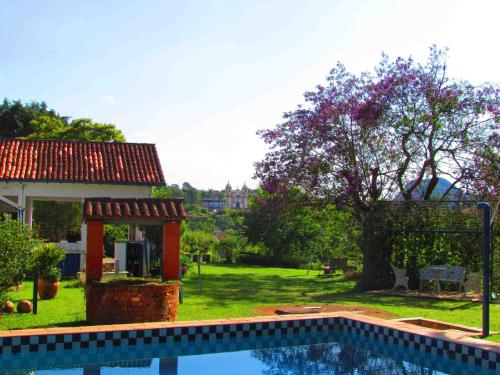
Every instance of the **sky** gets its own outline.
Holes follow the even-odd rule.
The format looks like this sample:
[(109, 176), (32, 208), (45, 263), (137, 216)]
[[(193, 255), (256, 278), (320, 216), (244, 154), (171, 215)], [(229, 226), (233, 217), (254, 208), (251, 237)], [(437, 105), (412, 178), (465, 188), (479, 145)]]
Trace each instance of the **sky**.
[(197, 188), (222, 190), (228, 181), (235, 187), (244, 184), (256, 188), (253, 163), (263, 158), (267, 149), (255, 131), (272, 128), (282, 121), (283, 113), (294, 109), (303, 102), (303, 93), (324, 82), (329, 70), (340, 60), (350, 71), (359, 72), (373, 69), (384, 51), (392, 57), (411, 55), (423, 63), (432, 44), (450, 48), (448, 63), (450, 75), (477, 84), (484, 82), (500, 82), (499, 22), (500, 0), (418, 0), (352, 0), (298, 1), (228, 0), (224, 1), (108, 0), (50, 1), (0, 0), (0, 96), (12, 100), (43, 101), (62, 115), (115, 124), (131, 142), (156, 143), (167, 184), (188, 182)]

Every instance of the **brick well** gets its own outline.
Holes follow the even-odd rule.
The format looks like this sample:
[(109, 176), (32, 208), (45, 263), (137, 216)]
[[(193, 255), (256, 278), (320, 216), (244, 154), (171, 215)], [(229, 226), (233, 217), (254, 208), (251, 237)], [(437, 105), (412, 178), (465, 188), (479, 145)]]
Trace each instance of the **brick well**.
[(163, 283), (149, 283), (145, 281), (135, 281), (120, 282), (94, 282), (86, 284), (86, 301), (87, 321), (92, 324), (140, 323), (145, 322), (176, 321), (177, 317), (178, 309), (179, 282)]

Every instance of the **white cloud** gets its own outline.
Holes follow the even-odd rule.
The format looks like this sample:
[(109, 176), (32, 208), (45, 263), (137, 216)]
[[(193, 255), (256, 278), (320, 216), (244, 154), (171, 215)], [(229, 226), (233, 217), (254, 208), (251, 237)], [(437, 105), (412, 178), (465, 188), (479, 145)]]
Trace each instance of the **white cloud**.
[(113, 104), (117, 101), (116, 100), (114, 96), (103, 96), (102, 98), (101, 96), (101, 101), (107, 104)]

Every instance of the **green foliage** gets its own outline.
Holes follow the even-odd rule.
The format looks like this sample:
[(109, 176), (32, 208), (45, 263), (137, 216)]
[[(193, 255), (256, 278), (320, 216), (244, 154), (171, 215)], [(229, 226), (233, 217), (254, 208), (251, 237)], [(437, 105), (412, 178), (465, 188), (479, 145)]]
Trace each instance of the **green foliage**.
[(32, 231), (28, 226), (17, 221), (4, 218), (0, 223), (0, 300), (3, 299), (9, 287), (19, 284), (23, 281), (30, 269), (30, 262), (34, 251), (38, 244)]
[(182, 190), (186, 205), (194, 204), (200, 201), (201, 199), (201, 191), (197, 189), (192, 186), (187, 182), (182, 183)]
[(355, 241), (357, 234), (353, 219), (349, 212), (343, 212), (335, 209), (332, 205), (320, 206), (309, 206), (308, 195), (297, 189), (290, 189), (279, 194), (271, 194), (261, 189), (250, 203), (249, 210), (244, 217), (244, 228), (250, 242), (254, 244), (261, 243), (267, 250), (264, 254), (274, 259), (274, 264), (280, 264), (284, 261), (298, 263), (305, 265), (319, 260), (326, 261), (332, 257), (348, 256), (354, 259), (360, 259), (359, 249)]
[(105, 253), (110, 256), (114, 254), (114, 245), (115, 241), (123, 240), (127, 240), (128, 236), (128, 225), (104, 225), (104, 241)]
[(243, 211), (230, 208), (226, 208), (219, 211), (214, 212), (214, 222), (217, 230), (228, 234), (240, 236), (244, 234), (245, 230), (244, 214)]
[(33, 203), (33, 214), (34, 223), (37, 228), (40, 237), (54, 242), (58, 242), (66, 238), (66, 235), (70, 232), (79, 232), (82, 219), (82, 212), (81, 203), (76, 202), (52, 201), (34, 201)]
[(409, 284), (410, 288), (418, 288), (419, 282), (419, 269), (432, 264), (445, 264), (465, 267), (468, 272), (477, 272), (482, 268), (481, 249), (481, 223), (479, 218), (467, 211), (463, 211), (455, 204), (437, 202), (419, 202), (393, 203), (389, 206), (385, 204), (379, 204), (376, 212), (369, 216), (365, 225), (363, 286), (368, 289), (377, 289), (392, 286), (393, 277), (388, 263), (392, 261), (396, 266), (406, 269), (410, 280)]
[(46, 117), (55, 119), (65, 124), (67, 123), (67, 118), (58, 115), (54, 110), (48, 109), (47, 105), (43, 102), (33, 102), (24, 104), (20, 101), (10, 101), (6, 99), (0, 105), (0, 138), (15, 138), (28, 136), (28, 135), (33, 133), (33, 121), (42, 117)]
[(194, 231), (188, 230), (181, 236), (181, 246), (182, 252), (194, 255), (202, 255), (206, 254), (214, 248), (216, 242), (214, 237), (207, 233), (200, 231)]
[(56, 267), (65, 257), (65, 251), (58, 245), (54, 243), (41, 243), (35, 250), (33, 255), (32, 264), (33, 271), (38, 271), (39, 275), (39, 278), (54, 281), (59, 281), (61, 277), (61, 271)]
[(0, 106), (0, 137), (9, 138), (40, 139), (77, 140), (108, 142), (112, 141), (119, 142), (124, 142), (125, 138), (121, 131), (112, 124), (95, 123), (90, 119), (85, 118), (77, 119), (68, 122), (68, 117), (61, 116), (51, 109), (49, 110), (44, 102), (39, 103), (33, 102), (24, 104), (19, 101), (15, 101), (11, 102), (5, 99)]
[(200, 231), (205, 232), (210, 234), (214, 234), (216, 229), (214, 219), (214, 215), (205, 208), (199, 205), (195, 204), (189, 205), (187, 210), (189, 214), (189, 219), (187, 225), (190, 231)]
[(193, 262), (192, 262), (191, 258), (185, 255), (181, 255), (180, 261), (181, 265), (185, 265), (188, 271), (192, 270), (193, 266)]
[(27, 139), (47, 139), (70, 140), (76, 140), (102, 142), (108, 142), (112, 141), (119, 142), (123, 142), (126, 140), (122, 133), (115, 125), (111, 124), (94, 123), (91, 119), (84, 118), (80, 119), (76, 119), (67, 124), (58, 118), (43, 116), (38, 119), (32, 120), (31, 125), (34, 132), (22, 138)]
[(60, 281), (62, 277), (62, 273), (61, 271), (57, 266), (46, 271), (41, 278), (42, 278), (49, 281), (54, 282)]
[(231, 235), (227, 235), (219, 238), (215, 246), (215, 249), (219, 256), (224, 259), (225, 263), (232, 263), (234, 259), (237, 255), (242, 246), (242, 238), (237, 236)]
[(180, 187), (176, 184), (171, 184), (173, 185), (169, 185), (158, 187), (154, 187), (153, 190), (152, 196), (158, 198), (182, 198), (184, 197), (184, 193)]

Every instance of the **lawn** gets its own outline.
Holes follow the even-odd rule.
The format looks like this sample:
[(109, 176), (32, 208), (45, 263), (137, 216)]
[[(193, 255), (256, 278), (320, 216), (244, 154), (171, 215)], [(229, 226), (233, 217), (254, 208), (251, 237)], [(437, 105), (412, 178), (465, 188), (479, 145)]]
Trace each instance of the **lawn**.
[[(481, 305), (477, 303), (441, 301), (437, 300), (375, 295), (355, 291), (355, 282), (344, 278), (342, 274), (338, 274), (331, 278), (317, 278), (317, 271), (311, 271), (308, 276), (305, 270), (230, 265), (202, 265), (202, 291), (198, 292), (196, 273), (192, 271), (184, 280), (184, 302), (179, 309), (179, 320), (191, 320), (214, 319), (249, 316), (256, 314), (254, 306), (300, 304), (338, 304), (361, 305), (386, 311), (401, 317), (423, 317), (478, 327), (481, 327)], [(80, 325), (84, 324), (85, 312), (83, 288), (75, 287), (76, 282), (63, 282), (60, 293), (53, 301), (39, 301), (39, 312), (38, 316), (15, 314), (1, 316), (0, 321), (1, 329)], [(500, 331), (500, 304), (491, 305), (491, 330)], [(23, 291), (13, 293), (12, 297), (15, 303), (22, 298), (30, 299), (32, 294), (32, 283), (26, 282)], [(500, 336), (493, 336), (494, 341), (500, 341)]]

